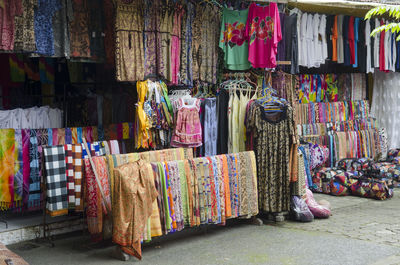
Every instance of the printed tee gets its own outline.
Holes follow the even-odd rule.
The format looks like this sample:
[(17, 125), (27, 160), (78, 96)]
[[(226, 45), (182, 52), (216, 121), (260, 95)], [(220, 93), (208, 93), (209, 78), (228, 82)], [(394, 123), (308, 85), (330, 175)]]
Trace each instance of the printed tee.
[(277, 4), (275, 3), (270, 3), (266, 6), (260, 6), (255, 3), (250, 4), (245, 33), (249, 43), (249, 52), (248, 59), (254, 68), (276, 68), (276, 61), (277, 47), (279, 42), (282, 38), (280, 19)]
[(245, 28), (246, 22), (248, 15), (248, 9), (242, 10), (231, 10), (224, 8), (223, 10), (219, 46), (224, 52), (224, 58), (225, 68), (232, 70), (248, 70), (251, 66), (248, 60), (248, 42), (245, 37)]

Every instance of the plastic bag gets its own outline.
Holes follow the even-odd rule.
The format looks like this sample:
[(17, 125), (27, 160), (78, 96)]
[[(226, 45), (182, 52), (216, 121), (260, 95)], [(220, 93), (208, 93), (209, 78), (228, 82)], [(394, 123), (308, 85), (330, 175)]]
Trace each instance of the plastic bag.
[(309, 222), (313, 221), (314, 217), (314, 216), (309, 209), (309, 208), (306, 203), (303, 199), (297, 196), (293, 196), (292, 199), (291, 207), (292, 213), (294, 220), (302, 222)]
[(329, 208), (325, 206), (323, 206), (317, 203), (314, 198), (313, 195), (312, 191), (309, 189), (307, 189), (306, 192), (306, 202), (309, 208), (309, 209), (316, 219), (317, 218), (328, 218), (331, 214), (331, 212)]

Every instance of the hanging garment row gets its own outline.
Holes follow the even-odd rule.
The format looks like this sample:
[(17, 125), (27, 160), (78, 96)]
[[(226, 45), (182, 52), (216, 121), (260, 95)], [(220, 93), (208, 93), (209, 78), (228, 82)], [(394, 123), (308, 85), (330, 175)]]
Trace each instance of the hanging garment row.
[[(89, 58), (94, 61), (104, 60), (104, 39), (113, 36), (105, 31), (104, 14), (111, 11), (103, 9), (103, 1), (78, 1), (74, 0), (60, 1), (59, 0), (53, 1), (40, 0), (36, 1), (14, 0), (3, 0), (0, 6), (2, 10), (0, 19), (3, 21), (2, 31), (0, 35), (0, 50), (29, 53), (33, 56), (75, 57), (84, 58)], [(111, 0), (107, 0), (104, 6), (112, 6)]]
[(362, 130), (358, 131), (336, 132), (330, 135), (310, 136), (304, 136), (305, 140), (324, 146), (328, 147), (330, 151), (330, 155), (329, 162), (328, 166), (335, 166), (338, 161), (344, 158), (362, 158), (366, 157), (371, 158), (375, 158), (378, 154), (382, 153), (381, 143), (379, 133), (377, 130)]
[(338, 131), (354, 131), (365, 130), (378, 129), (377, 121), (373, 119), (369, 118), (367, 119), (351, 120), (347, 121), (343, 121), (332, 123), (317, 123), (301, 124), (297, 124), (297, 133), (299, 136), (318, 135), (324, 135), (331, 134)]
[(306, 74), (299, 75), (299, 85), (297, 93), (298, 95), (298, 102), (302, 103), (317, 102), (325, 102), (348, 101), (364, 100), (367, 99), (367, 82), (365, 74), (355, 73), (350, 74), (316, 74), (312, 75)]
[(298, 36), (299, 65), (309, 68), (319, 67), (329, 61), (358, 69), (360, 72), (371, 73), (376, 69), (383, 71), (396, 71), (400, 70), (400, 62), (397, 55), (400, 46), (395, 40), (397, 35), (391, 32), (383, 32), (373, 37), (369, 35), (375, 28), (391, 23), (383, 19), (364, 20), (363, 18), (341, 15), (331, 15), (303, 13), (296, 9), (291, 12), (297, 13), (297, 38)]
[(10, 128), (17, 129), (34, 129), (55, 128), (59, 128), (63, 127), (63, 114), (61, 110), (56, 108), (51, 108), (48, 106), (41, 107), (36, 107), (25, 109), (20, 108), (11, 110), (0, 110), (0, 129), (6, 129)]
[[(128, 123), (114, 126), (115, 133), (105, 133), (97, 127), (45, 129), (0, 129), (0, 137), (1, 141), (0, 148), (3, 155), (0, 160), (1, 176), (1, 186), (0, 203), (2, 211), (12, 208), (19, 211), (29, 210), (31, 211), (41, 209), (40, 206), (42, 201), (40, 181), (45, 176), (44, 169), (42, 168), (44, 160), (43, 148), (46, 146), (55, 146), (74, 145), (81, 146), (83, 136), (90, 141), (89, 148), (93, 149), (96, 155), (100, 155), (106, 153), (125, 153), (133, 151), (133, 146), (130, 140), (129, 125)], [(97, 142), (107, 141), (112, 141), (103, 146)], [(117, 127), (120, 127), (120, 133), (117, 133)], [(85, 148), (83, 148), (83, 156), (85, 156)]]
[[(219, 101), (227, 100), (227, 102), (223, 103), (218, 110), (222, 120), (227, 118), (227, 127), (220, 126), (220, 138), (226, 138), (226, 146), (219, 146), (228, 152), (226, 153), (234, 153), (246, 151), (245, 139), (246, 133), (245, 123), (246, 109), (249, 102), (254, 100), (258, 97), (257, 92), (258, 85), (252, 81), (248, 77), (232, 79), (227, 80), (220, 84)], [(227, 90), (229, 98), (224, 95)]]
[[(186, 227), (192, 227), (204, 224), (225, 224), (227, 219), (239, 217), (250, 217), (258, 214), (256, 171), (257, 173), (255, 157), (253, 152), (246, 152), (234, 154), (179, 160), (167, 160), (173, 157), (165, 157), (163, 162), (149, 163), (149, 159), (159, 159), (150, 152), (148, 158), (136, 160), (143, 155), (127, 154), (128, 159), (117, 167), (113, 171), (107, 170), (106, 162), (104, 157), (94, 157), (96, 172), (104, 172), (100, 178), (105, 181), (104, 190), (110, 190), (106, 184), (109, 178), (106, 172), (110, 172), (112, 184), (111, 194), (106, 192), (107, 202), (111, 202), (113, 214), (112, 239), (121, 247), (124, 252), (141, 259), (141, 241), (151, 241), (151, 238), (182, 230)], [(95, 207), (87, 214), (94, 213), (98, 208), (97, 215), (91, 216), (93, 221), (88, 221), (92, 235), (101, 234), (104, 227), (103, 218), (107, 213), (102, 206), (102, 200), (98, 200), (99, 189), (95, 187), (96, 196), (89, 196), (88, 204)], [(90, 172), (87, 184), (96, 187), (96, 183), (92, 181), (94, 175)], [(140, 198), (142, 204), (137, 203)], [(85, 163), (90, 170), (89, 164)], [(131, 202), (126, 204), (125, 200)], [(140, 184), (140, 189), (136, 186)]]
[(318, 123), (328, 123), (343, 121), (363, 119), (369, 119), (369, 105), (368, 101), (363, 100), (361, 101), (347, 101), (337, 102), (317, 103), (299, 104), (296, 106), (297, 110), (296, 121), (297, 124)]
[[(117, 81), (130, 81), (143, 80), (147, 74), (158, 74), (175, 84), (179, 83), (193, 86), (193, 80), (201, 80), (216, 84), (217, 64), (218, 60), (217, 43), (220, 17), (216, 7), (206, 6), (189, 2), (184, 6), (179, 3), (170, 2), (167, 6), (160, 0), (154, 1), (144, 0), (127, 2), (122, 0), (115, 1), (116, 13), (115, 31), (116, 35), (116, 47), (115, 52)], [(129, 20), (133, 23), (125, 23)]]

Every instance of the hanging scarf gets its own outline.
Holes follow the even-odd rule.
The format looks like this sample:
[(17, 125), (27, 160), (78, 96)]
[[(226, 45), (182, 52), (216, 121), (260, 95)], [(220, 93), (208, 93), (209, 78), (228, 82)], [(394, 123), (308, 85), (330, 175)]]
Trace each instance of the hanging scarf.
[(23, 169), (23, 197), (22, 202), (25, 207), (28, 203), (29, 195), (29, 190), (30, 180), (29, 182), (30, 176), (30, 166), (29, 159), (30, 155), (29, 151), (30, 135), (30, 130), (28, 129), (24, 129), (21, 131), (22, 139), (22, 161)]
[(100, 240), (102, 239), (103, 223), (103, 215), (109, 214), (107, 209), (111, 209), (111, 199), (109, 185), (108, 169), (105, 157), (93, 157), (93, 163), (103, 191), (105, 198), (103, 198), (98, 185), (97, 184), (96, 177), (91, 166), (89, 159), (84, 159), (86, 178), (87, 206), (86, 213), (87, 217), (88, 229), (91, 234), (94, 241)]
[(29, 158), (30, 171), (29, 180), (29, 187), (28, 210), (32, 211), (34, 210), (38, 210), (40, 206), (41, 198), (40, 182), (39, 165), (39, 160), (40, 156), (38, 148), (38, 141), (37, 134), (36, 130), (31, 129), (30, 132)]
[(13, 207), (20, 207), (22, 202), (23, 192), (23, 148), (22, 137), (22, 133), (20, 129), (16, 130), (15, 131), (15, 138), (16, 146), (14, 170), (15, 170), (14, 183), (14, 203)]
[(15, 155), (16, 151), (15, 132), (13, 129), (2, 129), (0, 132), (0, 192), (0, 208), (5, 210), (10, 208), (14, 198), (14, 186), (15, 164)]

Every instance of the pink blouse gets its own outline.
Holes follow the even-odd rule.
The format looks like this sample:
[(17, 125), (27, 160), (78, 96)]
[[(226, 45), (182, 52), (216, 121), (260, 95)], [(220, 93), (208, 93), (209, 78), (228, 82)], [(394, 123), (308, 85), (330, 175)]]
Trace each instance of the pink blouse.
[(248, 59), (254, 68), (276, 68), (276, 58), (278, 42), (282, 39), (280, 20), (278, 8), (276, 3), (271, 3), (267, 6), (260, 6), (255, 3), (252, 3), (249, 8), (249, 12), (246, 25), (246, 30), (245, 35), (249, 44), (249, 54)]

